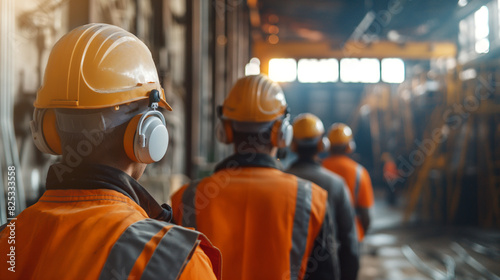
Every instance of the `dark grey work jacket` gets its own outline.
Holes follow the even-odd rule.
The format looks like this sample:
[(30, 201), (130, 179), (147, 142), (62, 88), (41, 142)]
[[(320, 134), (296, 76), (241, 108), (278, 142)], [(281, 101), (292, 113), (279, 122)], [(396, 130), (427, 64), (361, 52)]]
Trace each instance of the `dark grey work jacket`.
[(356, 279), (359, 266), (359, 249), (356, 230), (354, 222), (354, 213), (348, 192), (347, 186), (342, 178), (336, 174), (324, 168), (318, 163), (312, 160), (302, 159), (298, 159), (286, 172), (293, 174), (304, 179), (311, 181), (324, 189), (328, 192), (328, 200), (330, 205), (329, 209), (333, 212), (331, 215), (334, 219), (337, 243), (339, 244), (338, 253), (338, 257), (340, 265), (340, 274), (342, 280)]

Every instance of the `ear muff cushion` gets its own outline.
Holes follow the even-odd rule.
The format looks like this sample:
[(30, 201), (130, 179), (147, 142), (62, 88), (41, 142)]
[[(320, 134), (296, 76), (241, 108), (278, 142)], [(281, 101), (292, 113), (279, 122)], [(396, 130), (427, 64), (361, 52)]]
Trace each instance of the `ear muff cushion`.
[(226, 143), (232, 143), (233, 141), (233, 131), (231, 126), (231, 122), (227, 120), (223, 121), (224, 129), (226, 137)]
[(279, 145), (280, 136), (281, 130), (282, 121), (280, 119), (273, 124), (271, 132), (271, 143), (274, 147), (278, 147)]
[(144, 121), (142, 125), (141, 132), (145, 138), (145, 146), (142, 146), (140, 141), (139, 135), (135, 135), (134, 146), (134, 153), (139, 161), (139, 162), (144, 163), (151, 163), (160, 161), (164, 156), (168, 147), (169, 138), (168, 131), (164, 123), (160, 118), (153, 116), (149, 116), (144, 119)]
[(354, 141), (350, 141), (348, 145), (347, 144), (346, 153), (353, 153), (355, 151), (356, 147), (356, 145)]
[(218, 140), (222, 143), (228, 144), (233, 142), (233, 132), (231, 126), (231, 122), (228, 120), (221, 120), (217, 123), (216, 130), (216, 135)]
[(289, 122), (287, 119), (282, 125), (282, 133), (281, 138), (282, 136), (282, 142), (281, 142), (279, 147), (282, 148), (284, 148), (290, 145), (292, 141), (293, 137), (293, 127)]
[(290, 145), (292, 141), (293, 137), (293, 128), (290, 124), (286, 118), (283, 120), (279, 120), (274, 123), (271, 132), (271, 144), (276, 147), (280, 148), (284, 148)]
[(139, 122), (142, 115), (143, 114), (139, 114), (134, 117), (130, 120), (125, 132), (123, 141), (124, 147), (124, 149), (127, 155), (131, 160), (135, 162), (139, 162), (139, 161), (135, 155), (134, 148), (134, 141), (138, 125)]
[(57, 126), (56, 115), (54, 110), (48, 110), (43, 114), (42, 125), (42, 134), (45, 141), (48, 147), (54, 152), (59, 155), (63, 154), (62, 153), (62, 147), (60, 137), (57, 130)]

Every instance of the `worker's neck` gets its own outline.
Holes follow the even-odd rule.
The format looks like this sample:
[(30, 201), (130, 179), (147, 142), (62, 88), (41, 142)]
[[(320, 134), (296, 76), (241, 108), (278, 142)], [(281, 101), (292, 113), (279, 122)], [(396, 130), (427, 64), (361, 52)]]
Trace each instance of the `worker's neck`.
[(302, 162), (316, 162), (318, 159), (317, 155), (313, 155), (315, 154), (311, 155), (299, 155), (298, 160)]
[(251, 146), (249, 145), (243, 145), (245, 146), (235, 144), (234, 147), (234, 153), (237, 154), (265, 154), (270, 156), (275, 157), (277, 152), (277, 147), (268, 146), (260, 145)]
[[(139, 180), (146, 168), (147, 164), (134, 162), (127, 158), (115, 156), (105, 156), (101, 157), (90, 157), (82, 159), (81, 164), (92, 165), (104, 165), (112, 167), (122, 171), (130, 176), (136, 180)], [(63, 162), (66, 162), (64, 156), (63, 158)]]

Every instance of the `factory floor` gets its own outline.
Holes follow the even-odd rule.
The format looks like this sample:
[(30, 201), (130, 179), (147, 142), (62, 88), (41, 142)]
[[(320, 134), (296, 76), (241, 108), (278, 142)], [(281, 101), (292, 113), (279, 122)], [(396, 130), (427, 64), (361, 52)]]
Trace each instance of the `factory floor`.
[(372, 228), (362, 244), (361, 268), (358, 275), (358, 280), (397, 280), (446, 279), (500, 279), (500, 231), (475, 227), (459, 227), (451, 226), (408, 223), (403, 223), (404, 202), (400, 197), (397, 206), (389, 206), (384, 197), (384, 191), (376, 188), (375, 193), (376, 200), (372, 215)]

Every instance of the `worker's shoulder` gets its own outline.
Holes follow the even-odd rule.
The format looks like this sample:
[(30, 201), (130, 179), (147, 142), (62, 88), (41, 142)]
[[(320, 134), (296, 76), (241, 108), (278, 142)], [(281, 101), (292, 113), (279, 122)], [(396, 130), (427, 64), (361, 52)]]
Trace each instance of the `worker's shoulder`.
[[(125, 258), (136, 258), (147, 246), (151, 247), (147, 250), (153, 250), (153, 255), (149, 262), (144, 268), (146, 272), (153, 273), (164, 272), (165, 268), (169, 267), (168, 262), (173, 263), (180, 268), (182, 264), (191, 259), (200, 259), (204, 263), (211, 264), (208, 252), (215, 256), (219, 259), (218, 252), (203, 234), (195, 230), (176, 225), (165, 221), (148, 218), (131, 223), (120, 236), (111, 250), (109, 259), (114, 260), (117, 259), (122, 260)], [(209, 265), (207, 271), (211, 271), (211, 265)], [(108, 264), (113, 265), (113, 261)]]
[(311, 186), (311, 191), (313, 195), (316, 194), (320, 200), (318, 201), (323, 201), (323, 198), (327, 199), (325, 198), (328, 196), (328, 192), (323, 187), (319, 186), (316, 182), (296, 176), (292, 174), (288, 174), (290, 175), (292, 179), (296, 180), (297, 184), (300, 189), (300, 186)]
[(151, 237), (162, 232), (165, 237), (167, 232), (172, 231), (171, 235), (169, 233), (170, 238), (186, 240), (185, 237), (190, 236), (194, 243), (198, 237), (201, 233), (197, 231), (168, 222), (149, 218), (147, 218), (135, 222), (128, 226), (125, 232), (126, 234), (128, 231), (129, 239), (139, 238), (143, 238), (147, 234), (152, 235)]
[(323, 183), (333, 188), (341, 188), (345, 187), (346, 183), (343, 177), (327, 169), (328, 168), (320, 167), (322, 168), (317, 171), (319, 177), (320, 175)]
[(257, 183), (269, 181), (285, 181), (296, 182), (296, 176), (290, 174), (280, 169), (271, 167), (261, 166), (252, 166), (248, 167), (231, 169), (224, 169), (220, 170), (205, 178), (201, 179), (200, 183), (203, 184), (213, 181), (217, 183), (224, 183), (231, 179), (240, 180), (252, 180)]
[(342, 165), (347, 168), (351, 168), (354, 169), (360, 167), (363, 169), (361, 170), (366, 170), (363, 165), (358, 162), (347, 155), (342, 155), (338, 156), (335, 156), (327, 158), (328, 160), (337, 165)]

